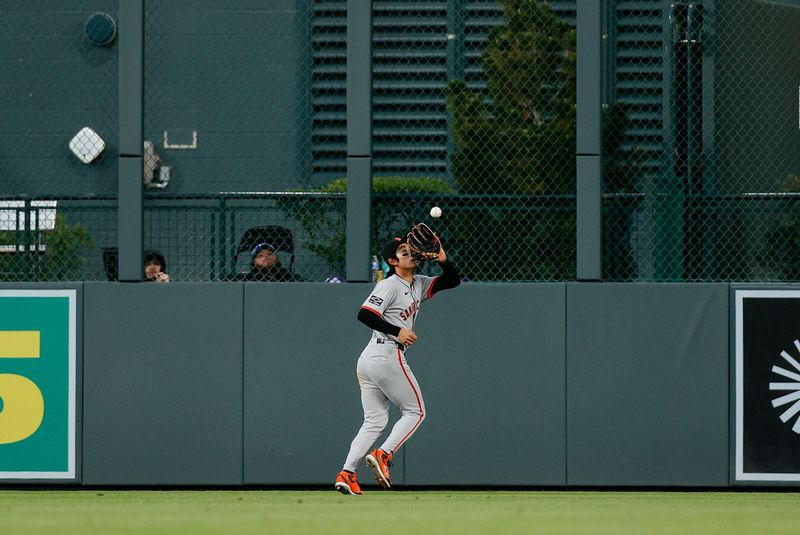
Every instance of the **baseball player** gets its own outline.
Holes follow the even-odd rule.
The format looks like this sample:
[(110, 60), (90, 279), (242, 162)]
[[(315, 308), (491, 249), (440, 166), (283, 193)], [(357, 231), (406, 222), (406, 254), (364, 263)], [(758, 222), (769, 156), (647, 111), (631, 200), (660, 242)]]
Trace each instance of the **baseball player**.
[[(363, 424), (352, 442), (346, 461), (336, 479), (335, 489), (344, 494), (362, 495), (357, 479), (356, 470), (359, 462), (363, 457), (379, 484), (386, 489), (391, 488), (389, 468), (392, 457), (402, 444), (412, 436), (425, 417), (425, 406), (419, 385), (406, 360), (406, 350), (418, 340), (414, 328), (420, 304), (443, 290), (459, 286), (460, 278), (454, 266), (448, 261), (444, 250), (440, 248), (436, 259), (444, 272), (436, 278), (414, 274), (418, 263), (411, 255), (411, 250), (405, 238), (396, 238), (384, 246), (383, 256), (390, 268), (388, 276), (377, 283), (372, 292), (360, 308), (357, 319), (373, 330), (370, 341), (360, 355), (357, 365), (357, 376), (360, 387), (364, 418)], [(401, 417), (394, 425), (388, 437), (378, 449), (370, 450), (388, 423), (390, 401), (401, 410)]]

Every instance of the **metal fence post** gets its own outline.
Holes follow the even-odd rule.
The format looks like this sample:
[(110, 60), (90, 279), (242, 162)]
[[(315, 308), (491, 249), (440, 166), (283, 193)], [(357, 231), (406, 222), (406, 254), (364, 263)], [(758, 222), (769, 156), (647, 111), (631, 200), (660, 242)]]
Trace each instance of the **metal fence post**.
[(346, 91), (347, 111), (347, 179), (346, 254), (346, 279), (352, 282), (363, 282), (371, 279), (369, 263), (370, 251), (372, 164), (372, 4), (370, 0), (347, 0), (347, 87)]
[[(447, 41), (447, 78), (448, 84), (457, 79), (464, 79), (465, 71), (465, 37), (464, 31), (465, 23), (465, 13), (466, 7), (464, 2), (460, 0), (447, 0), (447, 26), (448, 30)], [(447, 170), (446, 175), (448, 179), (452, 178), (452, 161), (449, 155), (456, 153), (456, 147), (452, 133), (453, 116), (447, 112), (447, 137), (446, 148), (448, 156), (444, 162)]]
[(601, 94), (602, 86), (601, 65), (602, 33), (601, 0), (586, 0), (577, 3), (576, 121), (577, 217), (577, 279), (587, 281), (602, 279), (602, 134), (602, 117)]
[(119, 143), (118, 208), (119, 233), (118, 240), (119, 281), (141, 281), (143, 277), (142, 259), (143, 239), (143, 92), (144, 36), (144, 0), (127, 0), (119, 5)]

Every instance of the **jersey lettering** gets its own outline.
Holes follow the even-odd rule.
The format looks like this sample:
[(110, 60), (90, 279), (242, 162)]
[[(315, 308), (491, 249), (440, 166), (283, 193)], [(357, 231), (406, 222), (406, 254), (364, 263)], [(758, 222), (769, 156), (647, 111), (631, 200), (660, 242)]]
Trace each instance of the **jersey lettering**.
[(411, 306), (400, 312), (400, 317), (405, 321), (409, 319), (418, 309), (420, 302), (418, 301), (414, 301)]

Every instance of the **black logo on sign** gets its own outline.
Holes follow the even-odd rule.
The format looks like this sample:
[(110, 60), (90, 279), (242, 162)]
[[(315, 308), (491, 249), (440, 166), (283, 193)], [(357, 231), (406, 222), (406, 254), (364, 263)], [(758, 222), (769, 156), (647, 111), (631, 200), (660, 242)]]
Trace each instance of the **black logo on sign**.
[[(784, 360), (791, 366), (791, 370), (776, 365), (772, 365), (771, 372), (782, 376), (783, 380), (779, 380), (769, 383), (769, 390), (776, 391), (774, 395), (779, 395), (770, 402), (774, 408), (779, 408), (782, 412), (779, 417), (784, 424), (795, 418), (800, 411), (800, 363), (785, 350), (780, 353)], [(791, 428), (794, 433), (800, 434), (800, 418), (797, 418)], [(794, 340), (794, 345), (800, 353), (800, 340)], [(781, 391), (789, 391), (789, 393), (784, 395)], [(787, 378), (791, 382), (785, 382)], [(786, 409), (784, 405), (790, 405)]]
[(368, 302), (374, 304), (378, 306), (381, 306), (383, 302), (383, 299), (377, 296), (374, 295), (370, 296), (370, 297)]

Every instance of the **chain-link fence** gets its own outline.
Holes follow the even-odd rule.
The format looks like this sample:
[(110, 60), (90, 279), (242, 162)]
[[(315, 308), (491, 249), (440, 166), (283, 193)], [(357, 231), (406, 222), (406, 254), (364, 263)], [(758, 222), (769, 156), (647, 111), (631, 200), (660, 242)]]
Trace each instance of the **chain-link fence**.
[[(323, 268), (303, 245), (302, 227), (284, 210), (294, 197), (285, 192), (312, 188), (311, 152), (314, 63), (312, 3), (297, 3), (298, 9), (287, 8), (282, 3), (204, 2), (145, 0), (145, 122), (144, 183), (146, 188), (144, 241), (148, 249), (157, 250), (167, 262), (172, 280), (227, 280), (250, 272), (252, 248), (260, 242), (270, 242), (283, 266), (311, 281), (324, 276)], [(341, 92), (344, 96), (344, 80), (340, 80)]]
[(0, 105), (2, 109), (0, 126), (0, 281), (32, 281), (105, 279), (102, 249), (116, 244), (116, 223), (118, 108), (116, 29), (117, 0), (59, 3), (42, 0), (4, 1), (0, 7)]
[[(347, 169), (347, 0), (272, 2), (145, 0), (144, 241), (175, 281), (249, 280), (255, 245), (269, 242), (283, 268), (280, 279), (317, 281), (344, 279)], [(797, 280), (800, 275), (800, 170), (795, 144), (800, 133), (793, 32), (800, 10), (794, 3), (749, 0), (637, 1), (603, 1), (603, 278), (616, 281)], [(372, 3), (373, 251), (418, 220), (432, 224), (466, 277), (474, 281), (567, 281), (576, 278), (575, 126), (576, 122), (576, 1), (379, 0)], [(0, 280), (114, 280), (117, 262), (118, 0), (59, 1), (3, 2), (0, 26), (4, 119), (0, 128)], [(430, 207), (441, 206), (444, 216), (432, 221)]]
[[(150, 0), (146, 1), (145, 182), (147, 188), (145, 242), (163, 254), (175, 280), (219, 280), (246, 271), (255, 229), (261, 228), (264, 240), (285, 243), (276, 227), (288, 230), (293, 245), (280, 260), (305, 280), (341, 279), (345, 272), (346, 117), (347, 1), (314, 2), (296, 12), (273, 8), (238, 10), (235, 3), (223, 7)], [(558, 280), (574, 278), (575, 236), (574, 196), (575, 70), (574, 2), (557, 2), (556, 11), (539, 2), (510, 2), (508, 10), (496, 2), (439, 2), (373, 2), (373, 251), (378, 253), (387, 237), (406, 231), (413, 221), (430, 221), (428, 211), (433, 204), (441, 206), (446, 216), (434, 223), (467, 277), (473, 280)], [(493, 255), (483, 255), (479, 247), (492, 249)]]
[[(375, 2), (373, 11), (374, 163), (376, 187), (383, 190), (373, 214), (381, 224), (393, 218), (396, 232), (404, 230), (414, 221), (427, 221), (441, 234), (448, 252), (468, 279), (477, 281), (562, 280), (575, 277), (575, 2), (446, 2)], [(431, 206), (441, 206), (444, 216), (433, 222), (427, 213)]]
[(607, 41), (611, 68), (606, 72), (610, 98), (605, 123), (605, 277), (612, 280), (701, 281), (724, 280), (798, 280), (800, 251), (797, 245), (798, 227), (798, 115), (797, 82), (800, 71), (793, 51), (797, 49), (796, 23), (800, 21), (800, 6), (790, 3), (737, 0), (719, 2), (697, 0), (667, 2), (609, 2), (610, 25)]

